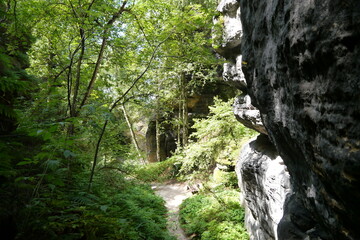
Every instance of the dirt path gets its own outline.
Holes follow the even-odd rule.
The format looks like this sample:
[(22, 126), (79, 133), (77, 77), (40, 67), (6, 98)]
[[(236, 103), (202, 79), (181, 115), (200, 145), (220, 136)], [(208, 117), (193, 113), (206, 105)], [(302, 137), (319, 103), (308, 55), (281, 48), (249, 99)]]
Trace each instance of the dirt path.
[(186, 185), (182, 183), (167, 183), (169, 184), (163, 183), (165, 184), (153, 184), (152, 187), (155, 191), (157, 195), (161, 196), (166, 202), (166, 206), (168, 210), (168, 229), (171, 234), (177, 237), (178, 240), (188, 240), (183, 230), (180, 226), (179, 219), (179, 207), (183, 200), (184, 200), (192, 195), (191, 192), (186, 189)]

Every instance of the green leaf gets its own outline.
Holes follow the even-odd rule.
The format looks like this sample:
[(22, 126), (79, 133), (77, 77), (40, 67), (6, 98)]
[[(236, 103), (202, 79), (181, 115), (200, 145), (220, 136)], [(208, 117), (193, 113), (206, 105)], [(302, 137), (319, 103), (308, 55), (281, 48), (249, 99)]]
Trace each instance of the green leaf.
[(21, 166), (30, 164), (32, 163), (27, 161), (23, 161), (18, 163), (17, 162), (17, 166)]
[(77, 155), (69, 150), (65, 150), (63, 153), (65, 158), (69, 158), (74, 157)]
[(24, 158), (24, 160), (18, 163), (17, 162), (17, 166), (22, 166), (32, 164), (37, 164), (38, 162), (39, 161), (28, 158)]
[(60, 161), (58, 160), (47, 160), (45, 163), (48, 168), (52, 170), (53, 170), (57, 169), (60, 165)]
[(106, 212), (109, 207), (108, 205), (101, 205), (100, 208), (101, 211)]
[(55, 191), (53, 190), (57, 187), (53, 184), (48, 184), (48, 187), (52, 190), (50, 191)]

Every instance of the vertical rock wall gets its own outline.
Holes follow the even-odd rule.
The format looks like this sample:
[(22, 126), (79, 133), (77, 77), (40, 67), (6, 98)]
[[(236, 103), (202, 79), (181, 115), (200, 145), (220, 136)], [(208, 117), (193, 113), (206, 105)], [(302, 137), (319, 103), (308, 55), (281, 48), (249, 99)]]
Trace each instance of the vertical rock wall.
[(282, 159), (278, 154), (275, 148), (266, 135), (260, 134), (257, 139), (251, 141), (243, 147), (239, 160), (236, 167), (236, 171), (239, 178), (240, 186), (242, 191), (241, 198), (242, 205), (245, 206), (245, 222), (250, 235), (251, 239), (256, 240), (266, 240), (277, 239), (277, 231), (278, 225), (283, 215), (283, 207), (286, 195), (290, 191), (289, 180), (289, 176)]
[(242, 47), (242, 67), (246, 79), (248, 92), (254, 105), (258, 108), (269, 137), (284, 160), (290, 174), (293, 193), (287, 197), (284, 215), (278, 228), (278, 237), (285, 240), (294, 239), (360, 239), (360, 128), (360, 1), (356, 0), (240, 0), (241, 18), (243, 26)]
[(267, 136), (267, 131), (264, 126), (261, 119), (259, 110), (252, 105), (250, 96), (248, 94), (247, 83), (241, 68), (244, 63), (241, 50), (241, 38), (243, 30), (240, 19), (240, 5), (238, 1), (234, 0), (222, 0), (217, 9), (222, 15), (214, 21), (223, 24), (223, 34), (220, 46), (217, 49), (218, 53), (225, 57), (227, 61), (224, 65), (223, 79), (242, 91), (242, 95), (238, 96), (234, 104), (234, 113), (239, 122), (261, 133), (257, 138), (252, 140), (244, 146), (237, 164), (236, 169), (242, 194), (242, 203), (245, 208), (245, 223), (252, 240), (266, 240), (277, 239), (277, 232), (278, 224), (283, 215), (283, 207), (286, 195), (290, 192), (289, 175), (281, 157), (278, 154), (276, 149)]

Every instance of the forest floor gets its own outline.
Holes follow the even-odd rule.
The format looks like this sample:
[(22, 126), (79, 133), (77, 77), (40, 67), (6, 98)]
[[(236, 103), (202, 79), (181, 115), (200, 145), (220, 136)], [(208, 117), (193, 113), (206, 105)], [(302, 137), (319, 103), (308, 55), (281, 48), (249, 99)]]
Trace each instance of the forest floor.
[(168, 228), (169, 232), (173, 235), (179, 240), (187, 240), (189, 239), (186, 235), (183, 229), (181, 228), (179, 220), (179, 209), (181, 202), (192, 195), (191, 191), (187, 190), (186, 187), (187, 185), (185, 183), (171, 182), (166, 183), (157, 183), (152, 185), (152, 188), (155, 190), (156, 194), (164, 199), (166, 203), (166, 207), (168, 210)]

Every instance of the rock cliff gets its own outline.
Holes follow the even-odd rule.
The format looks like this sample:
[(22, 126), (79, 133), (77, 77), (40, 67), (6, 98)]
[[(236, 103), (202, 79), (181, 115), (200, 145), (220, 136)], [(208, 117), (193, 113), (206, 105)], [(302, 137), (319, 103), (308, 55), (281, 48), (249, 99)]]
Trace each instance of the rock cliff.
[[(224, 31), (223, 42), (217, 51), (227, 58), (228, 62), (224, 67), (224, 80), (233, 81), (235, 86), (243, 91), (243, 95), (239, 97), (235, 105), (235, 112), (237, 119), (247, 126), (267, 135), (284, 162), (291, 177), (291, 191), (283, 191), (283, 195), (288, 193), (284, 206), (284, 212), (276, 231), (276, 221), (267, 200), (271, 193), (267, 189), (269, 182), (266, 174), (269, 165), (276, 157), (276, 151), (270, 154), (266, 147), (257, 140), (245, 146), (237, 168), (244, 196), (244, 202), (247, 207), (247, 225), (253, 239), (360, 239), (360, 231), (358, 227), (360, 220), (360, 183), (360, 5), (360, 1), (350, 0), (345, 1), (333, 0), (316, 1), (312, 0), (273, 0), (269, 1), (223, 0), (217, 10), (223, 14)], [(276, 184), (280, 192), (281, 174), (277, 167)], [(277, 204), (284, 200), (278, 199)]]
[(245, 208), (245, 223), (249, 231), (251, 239), (262, 240), (269, 240), (278, 238), (276, 234), (278, 225), (283, 215), (283, 205), (285, 201), (286, 194), (290, 191), (289, 176), (282, 159), (278, 154), (275, 148), (266, 135), (261, 134), (254, 140), (245, 145), (241, 151), (241, 155), (237, 163), (236, 170), (242, 191), (241, 203)]
[(219, 5), (217, 10), (222, 14), (214, 21), (223, 24), (223, 31), (221, 43), (217, 50), (219, 54), (225, 57), (227, 61), (224, 65), (223, 79), (242, 91), (242, 94), (236, 98), (234, 105), (234, 113), (238, 121), (244, 125), (261, 133), (257, 138), (252, 140), (243, 147), (236, 168), (242, 195), (241, 203), (245, 208), (245, 223), (249, 233), (251, 240), (266, 240), (277, 239), (277, 231), (278, 225), (283, 215), (283, 206), (285, 202), (286, 194), (290, 192), (289, 175), (285, 166), (275, 147), (269, 140), (267, 131), (264, 126), (261, 119), (259, 110), (252, 105), (250, 96), (248, 94), (247, 83), (241, 68), (243, 62), (242, 58), (241, 45), (242, 27), (240, 19), (240, 5), (238, 1), (234, 0), (223, 0)]
[(267, 134), (283, 159), (291, 177), (292, 194), (288, 194), (284, 208), (284, 214), (277, 230), (278, 239), (331, 239), (335, 240), (348, 239), (360, 239), (360, 185), (359, 181), (360, 177), (360, 1), (352, 0), (324, 0), (320, 1), (310, 0), (272, 0), (268, 1), (252, 0), (240, 0), (241, 20), (243, 33), (241, 40), (242, 66), (252, 104), (259, 109)]

